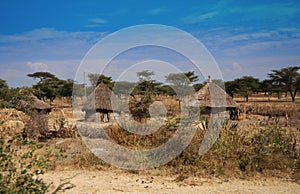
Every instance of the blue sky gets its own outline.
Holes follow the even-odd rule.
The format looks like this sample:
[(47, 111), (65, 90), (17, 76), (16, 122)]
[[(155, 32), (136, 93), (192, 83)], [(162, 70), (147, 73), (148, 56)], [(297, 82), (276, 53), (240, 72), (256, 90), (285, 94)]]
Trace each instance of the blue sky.
[(12, 0), (0, 2), (0, 78), (6, 80), (11, 87), (31, 85), (35, 81), (25, 75), (37, 71), (49, 71), (64, 79), (73, 78), (81, 60), (89, 49), (106, 35), (126, 27), (143, 24), (160, 24), (173, 26), (190, 33), (202, 42), (216, 59), (225, 80), (231, 80), (246, 75), (250, 75), (264, 80), (271, 69), (278, 69), (288, 66), (300, 65), (300, 1), (257, 1), (253, 0), (237, 1), (161, 1), (156, 0), (150, 1), (104, 1), (48, 0), (36, 0), (20, 1)]

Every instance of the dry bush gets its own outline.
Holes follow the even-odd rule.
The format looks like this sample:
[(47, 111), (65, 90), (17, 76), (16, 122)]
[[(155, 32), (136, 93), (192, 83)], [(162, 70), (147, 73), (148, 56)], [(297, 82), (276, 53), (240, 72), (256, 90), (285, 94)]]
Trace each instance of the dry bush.
[[(192, 141), (186, 149), (178, 156), (164, 166), (159, 168), (169, 172), (176, 173), (196, 174), (236, 176), (250, 174), (254, 172), (262, 173), (272, 170), (278, 170), (282, 172), (287, 172), (293, 169), (297, 169), (298, 162), (300, 158), (299, 150), (295, 150), (295, 139), (290, 137), (283, 128), (278, 127), (266, 126), (262, 127), (253, 125), (250, 130), (240, 130), (236, 122), (225, 120), (221, 122), (221, 131), (217, 140), (209, 151), (205, 154), (201, 156), (198, 154), (199, 148), (206, 130), (208, 121), (206, 121), (204, 126), (198, 128)], [(163, 126), (153, 134), (141, 136), (126, 131), (116, 124), (109, 124), (104, 127), (106, 132), (113, 141), (120, 145), (133, 149), (151, 149), (160, 146), (171, 138), (178, 128), (179, 120), (173, 118), (167, 120)], [(106, 138), (105, 134), (99, 130), (87, 130), (80, 133), (90, 138)]]
[[(0, 139), (0, 182), (0, 193), (45, 193), (50, 191), (50, 187), (53, 183), (46, 183), (40, 176), (49, 166), (49, 153), (41, 152), (43, 145), (27, 140), (22, 137), (17, 135), (9, 138), (10, 139)], [(71, 181), (64, 181), (59, 184), (51, 193), (55, 193), (67, 190), (76, 186), (69, 182)]]
[[(140, 135), (131, 133), (128, 131), (122, 128), (117, 124), (115, 124), (109, 125), (104, 128), (107, 135), (114, 141), (120, 145), (131, 148), (133, 148), (150, 149), (156, 147), (157, 147), (168, 141), (174, 134), (178, 127), (179, 121), (179, 119), (172, 118), (168, 118), (164, 123), (165, 124), (158, 129), (158, 130), (153, 133), (149, 135)], [(90, 130), (86, 130), (90, 132), (89, 137), (99, 138), (104, 137), (106, 136), (102, 133), (97, 135), (94, 133), (100, 133), (99, 129), (98, 131)], [(136, 127), (134, 126), (127, 125), (126, 128), (130, 129), (132, 127)], [(143, 126), (138, 126), (141, 127)]]
[(70, 125), (68, 122), (68, 120), (63, 117), (59, 117), (61, 118), (54, 119), (53, 126), (52, 125), (53, 129), (51, 130), (50, 131), (49, 138), (75, 138), (79, 137), (79, 135), (75, 125), (73, 124)]
[(43, 140), (47, 139), (49, 137), (48, 122), (48, 115), (42, 114), (35, 114), (31, 116), (31, 120), (30, 121), (26, 126), (24, 133), (26, 137), (36, 140), (36, 141)]
[(293, 139), (286, 135), (286, 131), (281, 128), (271, 127), (258, 128), (257, 126), (254, 126), (253, 130), (247, 131), (239, 131), (236, 124), (231, 122), (225, 121), (223, 124), (219, 137), (210, 150), (205, 154), (201, 156), (198, 155), (198, 150), (204, 134), (204, 131), (199, 129), (190, 145), (175, 159), (169, 162), (167, 166), (171, 167), (171, 171), (176, 173), (197, 174), (207, 174), (233, 176), (246, 175), (255, 172), (263, 172), (271, 170), (278, 170), (282, 172), (288, 172), (289, 170), (297, 168), (297, 162), (300, 158), (299, 152), (293, 148), (294, 143)]

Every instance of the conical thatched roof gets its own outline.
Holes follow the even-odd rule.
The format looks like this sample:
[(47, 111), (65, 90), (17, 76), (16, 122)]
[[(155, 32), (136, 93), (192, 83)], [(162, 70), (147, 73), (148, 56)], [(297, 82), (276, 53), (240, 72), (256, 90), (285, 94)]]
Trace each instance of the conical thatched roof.
[(102, 82), (103, 83), (100, 83), (88, 97), (86, 102), (84, 103), (82, 111), (91, 110), (97, 110), (101, 111), (102, 110), (109, 111), (113, 111), (112, 105), (111, 100), (112, 102), (112, 98), (116, 98), (112, 91)]
[(51, 111), (51, 106), (47, 103), (39, 99), (33, 94), (31, 92), (24, 89), (22, 89), (18, 92), (23, 95), (28, 96), (28, 99), (24, 100), (21, 101), (22, 106), (29, 108), (35, 109), (38, 110), (46, 110)]
[(51, 106), (47, 103), (41, 100), (39, 100), (36, 96), (32, 95), (33, 101), (31, 107), (38, 110), (47, 110), (47, 109), (51, 110)]
[(208, 82), (207, 84), (196, 93), (194, 99), (197, 99), (198, 101), (197, 103), (192, 101), (189, 104), (189, 106), (197, 106), (213, 108), (219, 108), (223, 107), (228, 108), (233, 108), (238, 106), (236, 102), (227, 94), (225, 90), (224, 90), (216, 84), (212, 82)]

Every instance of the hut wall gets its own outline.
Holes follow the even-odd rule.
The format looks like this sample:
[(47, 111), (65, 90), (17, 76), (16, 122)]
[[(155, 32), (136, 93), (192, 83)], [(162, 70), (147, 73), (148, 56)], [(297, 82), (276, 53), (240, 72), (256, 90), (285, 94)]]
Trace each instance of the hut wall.
[(225, 109), (226, 108), (213, 108), (213, 109), (209, 107), (207, 107), (201, 111), (201, 114), (210, 116), (215, 115), (219, 116), (217, 117), (226, 118), (230, 118), (230, 111)]
[(110, 121), (114, 121), (118, 120), (118, 119), (120, 116), (120, 114), (116, 112), (113, 112), (108, 114), (109, 116)]
[(90, 122), (94, 122), (98, 120), (99, 120), (99, 118), (97, 114), (93, 111), (86, 111), (85, 118), (85, 120)]
[(49, 114), (51, 111), (51, 109), (36, 109), (38, 113), (43, 114)]

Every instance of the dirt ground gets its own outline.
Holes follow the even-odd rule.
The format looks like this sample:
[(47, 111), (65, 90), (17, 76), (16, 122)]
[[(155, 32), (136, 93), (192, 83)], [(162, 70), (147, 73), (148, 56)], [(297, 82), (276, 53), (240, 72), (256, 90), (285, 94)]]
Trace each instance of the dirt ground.
[(239, 180), (222, 179), (214, 178), (212, 179), (196, 177), (189, 177), (182, 181), (177, 181), (176, 177), (166, 176), (161, 176), (143, 175), (114, 171), (89, 171), (78, 170), (74, 171), (55, 171), (49, 172), (43, 176), (44, 180), (48, 182), (53, 182), (51, 189), (53, 190), (63, 180), (68, 181), (77, 186), (65, 192), (66, 193), (76, 193), (80, 194), (95, 193), (175, 193), (220, 193), (279, 193), (300, 193), (300, 185), (291, 181), (283, 179), (272, 178), (252, 180), (253, 181), (237, 179)]

